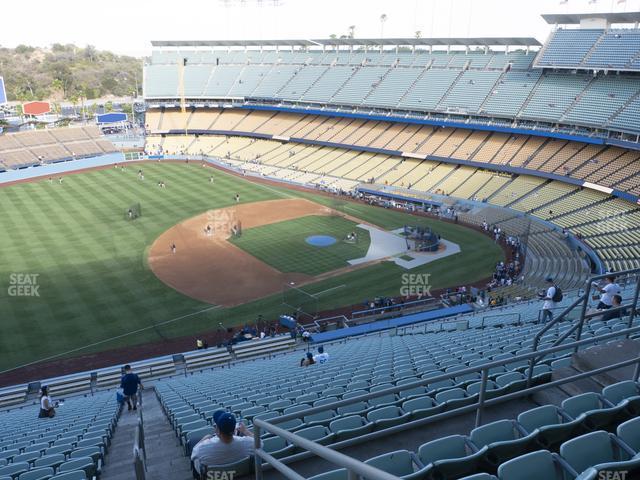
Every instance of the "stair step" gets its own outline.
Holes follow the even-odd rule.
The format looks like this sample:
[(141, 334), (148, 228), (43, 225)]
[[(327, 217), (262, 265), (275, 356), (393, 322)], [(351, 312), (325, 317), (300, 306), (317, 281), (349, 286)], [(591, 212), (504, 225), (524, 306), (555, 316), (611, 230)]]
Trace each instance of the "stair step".
[[(143, 400), (144, 425), (145, 435), (145, 444), (147, 456), (147, 477), (156, 480), (192, 480), (190, 461), (184, 454), (183, 448), (180, 444), (153, 391), (147, 390), (142, 392)], [(121, 417), (112, 441), (112, 445), (107, 454), (104, 468), (100, 480), (129, 480), (135, 477), (132, 452), (135, 432), (138, 416), (133, 412), (125, 411)]]

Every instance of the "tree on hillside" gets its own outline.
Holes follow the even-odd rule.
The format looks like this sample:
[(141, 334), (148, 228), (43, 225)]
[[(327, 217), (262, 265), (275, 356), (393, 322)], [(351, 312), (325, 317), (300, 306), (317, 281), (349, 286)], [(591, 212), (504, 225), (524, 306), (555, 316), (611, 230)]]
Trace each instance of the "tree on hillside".
[(9, 99), (22, 101), (33, 100), (70, 100), (72, 96), (94, 99), (106, 95), (127, 96), (136, 90), (138, 79), (142, 77), (142, 62), (138, 59), (97, 50), (94, 46), (89, 45), (83, 48), (70, 44), (55, 43), (48, 49), (20, 45), (14, 49), (0, 48), (0, 67), (4, 78)]

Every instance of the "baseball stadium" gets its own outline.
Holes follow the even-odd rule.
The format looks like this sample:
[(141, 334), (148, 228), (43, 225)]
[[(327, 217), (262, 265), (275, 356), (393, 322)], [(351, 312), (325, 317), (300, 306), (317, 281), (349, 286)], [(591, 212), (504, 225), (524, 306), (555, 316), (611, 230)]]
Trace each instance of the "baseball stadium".
[(48, 98), (15, 101), (0, 60), (0, 480), (370, 479), (489, 480), (640, 479), (640, 107), (640, 12), (624, 11), (542, 14), (548, 37), (469, 37), (383, 36), (386, 15), (380, 16), (380, 37), (337, 36), (308, 39), (179, 40), (148, 39), (150, 55), (141, 60), (142, 83), (128, 113), (118, 111), (66, 116)]

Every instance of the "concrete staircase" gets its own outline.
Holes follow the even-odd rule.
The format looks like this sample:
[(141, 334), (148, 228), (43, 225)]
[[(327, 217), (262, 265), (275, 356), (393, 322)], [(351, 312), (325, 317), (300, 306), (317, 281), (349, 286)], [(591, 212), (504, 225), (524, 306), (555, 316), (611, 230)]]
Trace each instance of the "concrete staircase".
[[(152, 389), (142, 391), (142, 408), (144, 419), (145, 442), (147, 459), (147, 469), (146, 478), (156, 480), (192, 480), (190, 463), (176, 437)], [(133, 463), (133, 450), (134, 434), (138, 416), (133, 412), (128, 412), (125, 407), (106, 457), (101, 480), (130, 480), (135, 478)]]

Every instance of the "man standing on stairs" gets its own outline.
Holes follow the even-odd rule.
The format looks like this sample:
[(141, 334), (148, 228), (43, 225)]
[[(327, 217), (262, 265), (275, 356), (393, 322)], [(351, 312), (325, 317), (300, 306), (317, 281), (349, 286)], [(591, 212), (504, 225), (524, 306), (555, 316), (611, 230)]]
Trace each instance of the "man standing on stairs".
[(191, 457), (196, 472), (200, 473), (202, 465), (212, 466), (223, 465), (237, 462), (254, 454), (254, 440), (253, 433), (242, 423), (237, 424), (235, 416), (231, 413), (220, 410), (214, 413), (213, 418), (216, 428), (217, 436), (206, 435), (194, 446)]
[(121, 386), (129, 411), (133, 410), (137, 410), (137, 398), (138, 386), (142, 387), (140, 379), (137, 375), (133, 373), (130, 365), (125, 365), (124, 370), (124, 374), (121, 380)]
[(558, 291), (558, 288), (555, 284), (553, 278), (550, 277), (546, 278), (546, 283), (549, 285), (546, 292), (542, 298), (544, 302), (542, 309), (542, 322), (545, 323), (553, 320), (554, 316), (553, 311), (557, 304), (556, 300)]

